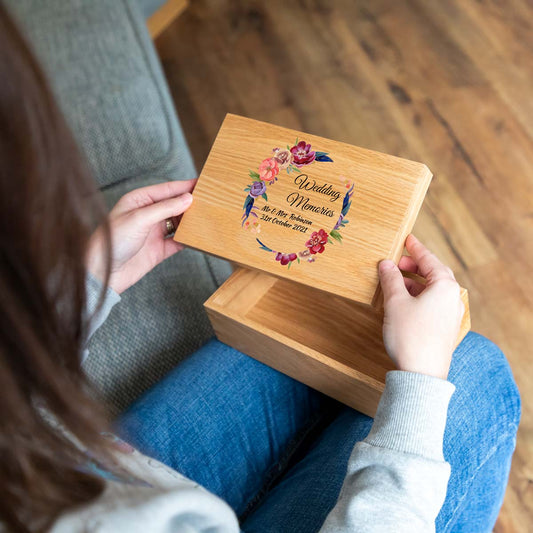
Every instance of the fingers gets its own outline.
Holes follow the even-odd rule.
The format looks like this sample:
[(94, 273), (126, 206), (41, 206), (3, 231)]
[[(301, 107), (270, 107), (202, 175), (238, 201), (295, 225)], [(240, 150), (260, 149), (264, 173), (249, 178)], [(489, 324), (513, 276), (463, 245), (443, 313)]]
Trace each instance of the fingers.
[(418, 267), (416, 263), (411, 256), (402, 256), (399, 261), (398, 266), (402, 271), (409, 272), (415, 274), (419, 273), (418, 272)]
[(142, 227), (148, 228), (169, 218), (177, 217), (187, 210), (187, 208), (191, 205), (193, 198), (189, 192), (177, 197), (166, 199), (136, 210), (133, 214), (135, 218), (135, 223)]
[(398, 296), (404, 296), (408, 294), (404, 281), (404, 279), (398, 267), (390, 260), (385, 260), (380, 262), (379, 267), (379, 275), (382, 289), (384, 294), (385, 304), (393, 297)]
[(404, 281), (406, 288), (411, 296), (415, 297), (422, 293), (426, 287), (425, 285), (413, 279), (405, 277)]
[(446, 266), (419, 241), (414, 235), (410, 234), (406, 241), (406, 247), (416, 265), (417, 265), (419, 274), (428, 280), (428, 282), (438, 280), (436, 279), (450, 278), (454, 279), (452, 271)]
[(163, 242), (163, 255), (162, 259), (164, 260), (178, 252), (184, 249), (184, 245), (175, 241), (172, 239), (165, 239)]
[(171, 198), (179, 196), (192, 191), (196, 183), (197, 179), (192, 180), (176, 181), (172, 181), (153, 185), (133, 190), (122, 197), (117, 203), (110, 214), (111, 218), (124, 214), (135, 209), (142, 208), (162, 201)]

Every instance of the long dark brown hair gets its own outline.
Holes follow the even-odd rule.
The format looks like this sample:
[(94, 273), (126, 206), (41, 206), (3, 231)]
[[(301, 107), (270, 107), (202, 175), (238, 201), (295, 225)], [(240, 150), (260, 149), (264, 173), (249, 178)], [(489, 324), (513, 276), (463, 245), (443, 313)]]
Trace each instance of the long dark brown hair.
[[(110, 457), (99, 433), (104, 427), (103, 411), (91, 400), (80, 364), (87, 326), (84, 314), (86, 296), (84, 256), (92, 230), (100, 223), (109, 237), (104, 208), (71, 134), (56, 104), (43, 74), (24, 39), (0, 3), (0, 395), (0, 487), (0, 521), (12, 531), (44, 531), (61, 512), (75, 505), (95, 498), (104, 489), (102, 480), (80, 471), (79, 467), (87, 458), (71, 438), (75, 438), (97, 455)], [(60, 430), (42, 412), (50, 413), (64, 429)]]

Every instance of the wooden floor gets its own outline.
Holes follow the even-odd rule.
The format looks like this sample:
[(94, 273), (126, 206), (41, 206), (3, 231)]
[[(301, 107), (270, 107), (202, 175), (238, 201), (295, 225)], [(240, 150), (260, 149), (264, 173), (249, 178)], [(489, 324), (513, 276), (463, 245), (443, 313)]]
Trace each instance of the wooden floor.
[(532, 532), (533, 522), (533, 366), (531, 359), (533, 320), (533, 7), (531, 0), (405, 0), (299, 0), (240, 1), (236, 0), (195, 0), (156, 42), (197, 167), (202, 165), (225, 114), (231, 112), (425, 162), (435, 176), (414, 232), (456, 271), (459, 282), (470, 290), (473, 328), (498, 342), (509, 358), (523, 397), (523, 415), (509, 486), (495, 532)]

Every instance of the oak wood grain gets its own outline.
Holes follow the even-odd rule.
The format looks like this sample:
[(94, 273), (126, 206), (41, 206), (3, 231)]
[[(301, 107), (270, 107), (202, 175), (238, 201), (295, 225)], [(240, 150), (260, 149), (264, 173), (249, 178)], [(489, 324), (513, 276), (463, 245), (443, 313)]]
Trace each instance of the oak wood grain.
[[(195, 187), (193, 205), (183, 216), (174, 238), (179, 242), (246, 266), (367, 304), (375, 303), (378, 284), (377, 265), (384, 257), (399, 261), (405, 239), (412, 229), (431, 179), (431, 174), (426, 165), (293, 130), (229, 114), (225, 118)], [(258, 173), (260, 163), (273, 157), (273, 148), (291, 148), (298, 140), (310, 145), (312, 151), (327, 153), (330, 161), (321, 162), (317, 159), (297, 168), (291, 165), (286, 169), (276, 167), (275, 181), (263, 182)], [(318, 251), (307, 248), (309, 240), (320, 231), (329, 238)], [(264, 195), (253, 198), (247, 192), (252, 182), (264, 188)], [(292, 263), (284, 264), (278, 260), (276, 251), (283, 254), (294, 252)], [(251, 206), (251, 211), (243, 213), (243, 204)], [(341, 216), (344, 227), (337, 227)]]
[(189, 4), (189, 0), (167, 0), (161, 7), (148, 18), (147, 23), (148, 28), (151, 38), (155, 39), (160, 36), (169, 25), (186, 9)]
[[(308, 385), (370, 416), (374, 415), (384, 386), (386, 372), (395, 368), (385, 350), (381, 334), (383, 319), (382, 312), (358, 303), (258, 271), (240, 268), (204, 303), (219, 340)], [(470, 328), (468, 293), (462, 288), (461, 295), (465, 308), (457, 343), (462, 340)]]

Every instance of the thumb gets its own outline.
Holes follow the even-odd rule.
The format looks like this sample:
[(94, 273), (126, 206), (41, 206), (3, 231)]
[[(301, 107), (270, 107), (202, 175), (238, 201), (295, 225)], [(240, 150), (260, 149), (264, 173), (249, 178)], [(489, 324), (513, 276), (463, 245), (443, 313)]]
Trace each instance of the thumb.
[(135, 215), (139, 220), (143, 226), (152, 226), (169, 218), (177, 216), (185, 212), (192, 202), (193, 197), (189, 192), (176, 197), (167, 199), (166, 199), (136, 210)]
[(385, 303), (390, 300), (393, 296), (409, 294), (405, 286), (403, 277), (398, 267), (390, 260), (385, 260), (380, 262), (379, 267), (379, 273), (380, 281), (384, 296)]

